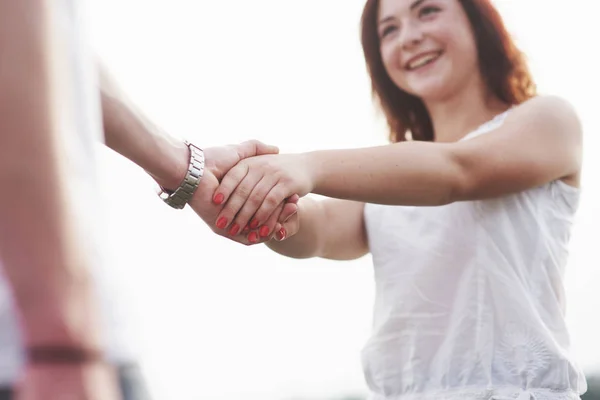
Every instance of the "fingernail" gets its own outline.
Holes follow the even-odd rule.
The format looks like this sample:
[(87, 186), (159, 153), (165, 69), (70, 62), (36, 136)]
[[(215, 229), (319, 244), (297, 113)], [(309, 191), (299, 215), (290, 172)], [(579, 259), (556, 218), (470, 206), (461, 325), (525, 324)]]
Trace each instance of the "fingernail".
[(246, 233), (250, 231), (250, 228), (246, 225), (243, 230), (243, 231), (241, 232)]
[(222, 204), (222, 203), (224, 200), (224, 195), (221, 193), (219, 193), (215, 195), (213, 199), (214, 203), (218, 205)]
[(259, 225), (259, 221), (257, 219), (253, 219), (250, 224), (250, 229), (256, 229)]
[(258, 242), (258, 236), (256, 232), (251, 232), (248, 236), (248, 241), (253, 244)]
[(238, 234), (240, 227), (238, 224), (234, 224), (231, 228), (229, 232), (229, 235), (234, 236)]
[(286, 236), (286, 232), (285, 228), (282, 228), (278, 231), (277, 236), (277, 240), (280, 241), (284, 240)]
[(220, 218), (219, 218), (216, 224), (216, 225), (219, 229), (223, 229), (227, 226), (227, 222), (228, 222), (227, 218), (223, 217), (222, 217)]
[(268, 227), (266, 226), (262, 226), (259, 231), (260, 236), (264, 238), (265, 237), (269, 236), (270, 231)]

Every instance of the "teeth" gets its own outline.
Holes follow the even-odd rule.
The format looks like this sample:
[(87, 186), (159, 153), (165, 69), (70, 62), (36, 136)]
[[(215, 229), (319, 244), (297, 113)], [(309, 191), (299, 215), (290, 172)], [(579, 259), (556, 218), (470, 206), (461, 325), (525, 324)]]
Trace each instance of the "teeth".
[(429, 63), (435, 59), (440, 55), (438, 54), (433, 54), (426, 56), (419, 59), (409, 64), (408, 67), (410, 70), (415, 69), (425, 65)]

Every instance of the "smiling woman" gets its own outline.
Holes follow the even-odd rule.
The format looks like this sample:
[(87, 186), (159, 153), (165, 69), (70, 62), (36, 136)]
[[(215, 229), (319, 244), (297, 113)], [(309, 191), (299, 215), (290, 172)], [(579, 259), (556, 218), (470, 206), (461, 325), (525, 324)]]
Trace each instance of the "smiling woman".
[[(469, 85), (469, 80), (483, 79), (496, 97), (507, 104), (519, 104), (535, 95), (535, 87), (523, 55), (510, 38), (498, 12), (489, 1), (467, 0), (460, 1), (464, 11), (452, 6), (455, 2), (417, 0), (410, 5), (410, 13), (398, 14), (402, 2), (383, 2), (381, 8), (377, 0), (369, 0), (365, 7), (362, 19), (362, 44), (374, 95), (384, 112), (389, 125), (392, 143), (404, 140), (409, 131), (412, 138), (419, 140), (433, 140), (433, 128), (430, 115), (423, 102), (425, 97), (445, 97), (444, 90), (452, 90)], [(419, 43), (424, 35), (430, 38), (426, 46), (417, 46), (398, 55), (399, 46), (394, 46), (398, 38)], [(450, 74), (455, 86), (443, 85), (450, 79), (442, 74)], [(439, 69), (427, 74), (429, 80), (421, 77), (432, 68)], [(481, 69), (481, 74), (471, 74), (474, 69)], [(475, 41), (469, 39), (474, 35)]]
[[(585, 378), (570, 350), (570, 340), (564, 317), (564, 276), (572, 222), (579, 205), (582, 144), (582, 128), (577, 114), (569, 103), (555, 96), (537, 96), (523, 56), (510, 38), (497, 11), (489, 0), (367, 0), (362, 19), (362, 40), (374, 96), (386, 114), (392, 144), (362, 149), (318, 151), (291, 155), (271, 155), (243, 160), (226, 174), (215, 194), (226, 204), (218, 217), (249, 228), (256, 244), (263, 225), (286, 197), (314, 193), (334, 198), (319, 202), (303, 198), (297, 214), (282, 224), (278, 241), (261, 234), (270, 249), (288, 257), (348, 260), (372, 253), (377, 290), (372, 335), (363, 349), (363, 369), (373, 400), (446, 399), (577, 399), (585, 390)], [(403, 140), (409, 132), (414, 140)]]
[[(336, 182), (341, 196), (372, 195), (369, 205), (359, 201), (302, 199), (299, 218), (284, 225), (289, 238), (265, 243), (280, 253), (300, 257), (314, 254), (324, 257), (301, 261), (280, 257), (264, 248), (245, 247), (209, 236), (214, 234), (187, 217), (173, 218), (139, 177), (139, 172), (107, 154), (110, 214), (119, 260), (109, 267), (123, 278), (145, 328), (134, 340), (142, 347), (143, 365), (157, 399), (233, 399), (261, 400), (342, 398), (341, 394), (366, 392), (364, 374), (356, 354), (370, 335), (374, 316), (378, 320), (371, 335), (389, 339), (391, 350), (379, 364), (395, 381), (411, 382), (441, 369), (408, 341), (429, 337), (448, 343), (432, 349), (438, 360), (451, 353), (449, 368), (460, 376), (447, 375), (447, 387), (491, 371), (479, 365), (458, 371), (459, 354), (480, 353), (482, 362), (522, 376), (533, 389), (538, 375), (564, 372), (578, 377), (577, 360), (589, 369), (597, 367), (599, 327), (592, 319), (600, 305), (594, 283), (600, 276), (600, 252), (595, 251), (600, 199), (594, 168), (600, 157), (592, 157), (600, 142), (594, 87), (597, 66), (583, 55), (589, 53), (589, 39), (598, 29), (589, 1), (494, 0), (519, 48), (525, 52), (539, 93), (557, 93), (572, 101), (583, 122), (586, 138), (582, 199), (566, 266), (566, 243), (551, 245), (548, 239), (566, 240), (567, 228), (552, 236), (556, 221), (573, 222), (575, 210), (560, 215), (578, 196), (576, 179), (565, 185), (554, 177), (568, 174), (562, 161), (544, 177), (537, 193), (549, 201), (532, 200), (531, 180), (514, 195), (432, 207), (394, 205), (419, 188), (442, 189), (446, 179), (430, 182), (457, 164), (437, 164), (433, 147), (470, 148), (477, 159), (462, 159), (460, 172), (481, 170), (469, 187), (507, 190), (501, 183), (530, 172), (537, 180), (549, 164), (537, 156), (577, 152), (548, 150), (547, 144), (561, 146), (560, 133), (577, 138), (576, 123), (564, 123), (569, 107), (562, 100), (543, 96), (487, 115), (480, 96), (465, 87), (467, 104), (448, 109), (449, 119), (434, 131), (436, 140), (395, 143), (378, 149), (362, 148), (383, 143), (390, 132), (370, 105), (370, 85), (357, 30), (365, 0), (306, 0), (302, 6), (277, 0), (210, 2), (150, 2), (142, 0), (98, 0), (99, 39), (106, 59), (137, 101), (169, 131), (196, 139), (233, 143), (252, 137), (280, 146), (282, 152), (301, 152), (316, 148), (358, 148), (323, 170), (334, 178), (320, 189), (330, 191)], [(415, 316), (430, 304), (450, 315), (464, 298), (439, 298), (454, 293), (483, 298), (483, 303), (472, 302), (465, 317), (453, 320), (464, 331), (424, 329), (423, 324), (442, 321), (441, 313), (400, 324), (382, 319), (386, 316)], [(422, 2), (414, 11), (423, 13), (423, 24), (440, 22), (452, 0)], [(550, 361), (549, 371), (514, 361), (537, 360), (536, 364), (548, 366), (547, 347), (564, 354), (563, 362)], [(446, 215), (461, 203), (468, 217), (428, 218), (428, 224), (419, 223), (428, 211)], [(495, 323), (497, 329), (466, 334), (475, 327), (472, 316)], [(201, 261), (192, 266), (182, 250), (201, 247)], [(408, 181), (399, 171), (422, 171), (426, 161), (432, 172)], [(475, 270), (465, 262), (478, 253), (489, 257)], [(413, 351), (410, 368), (400, 371), (402, 351)], [(559, 340), (538, 338), (536, 321)], [(439, 143), (452, 127), (461, 141)], [(501, 336), (505, 357), (490, 355)], [(446, 350), (464, 332), (467, 339), (452, 352)], [(562, 315), (568, 302), (567, 316), (573, 336), (567, 335)], [(510, 257), (511, 249), (520, 249), (530, 260)], [(510, 201), (530, 208), (513, 207), (510, 214), (503, 213)], [(368, 252), (372, 255), (341, 263), (323, 258), (354, 259)], [(423, 34), (423, 51), (435, 49)], [(386, 193), (391, 205), (375, 204)], [(491, 301), (501, 305), (501, 311), (489, 311)], [(536, 262), (545, 256), (556, 266)], [(130, 203), (121, 201), (124, 192), (131, 194)], [(509, 316), (520, 324), (503, 325)], [(520, 268), (531, 260), (531, 273)], [(530, 236), (531, 241), (519, 241), (519, 234)], [(489, 387), (502, 383), (493, 376)], [(378, 307), (372, 316), (374, 294)], [(585, 389), (582, 381), (572, 392)], [(577, 359), (569, 350), (578, 347)], [(372, 286), (374, 266), (377, 285)], [(414, 267), (424, 272), (415, 277)]]

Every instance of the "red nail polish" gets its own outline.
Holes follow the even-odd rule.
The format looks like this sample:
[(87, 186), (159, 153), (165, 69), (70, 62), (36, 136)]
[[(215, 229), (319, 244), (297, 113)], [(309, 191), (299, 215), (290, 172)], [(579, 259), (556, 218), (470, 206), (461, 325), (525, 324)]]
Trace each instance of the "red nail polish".
[(259, 235), (264, 238), (265, 237), (269, 236), (270, 231), (268, 227), (266, 226), (262, 226), (259, 231)]
[(246, 225), (243, 230), (243, 231), (241, 232), (246, 233), (250, 231), (250, 228)]
[(251, 232), (248, 236), (248, 241), (253, 244), (258, 242), (258, 236), (256, 232)]
[(228, 222), (227, 218), (223, 217), (222, 217), (217, 221), (216, 225), (219, 229), (223, 229), (227, 226), (227, 222)]
[(257, 219), (253, 219), (250, 224), (250, 229), (256, 229), (259, 225), (259, 221)]
[(285, 228), (281, 228), (278, 232), (278, 240), (282, 241), (283, 240), (286, 238), (286, 232)]
[(231, 228), (229, 232), (229, 235), (233, 236), (237, 235), (240, 229), (239, 225), (238, 224), (234, 224)]
[(221, 193), (219, 193), (215, 195), (213, 199), (214, 203), (218, 205), (222, 204), (222, 203), (224, 200), (224, 195)]

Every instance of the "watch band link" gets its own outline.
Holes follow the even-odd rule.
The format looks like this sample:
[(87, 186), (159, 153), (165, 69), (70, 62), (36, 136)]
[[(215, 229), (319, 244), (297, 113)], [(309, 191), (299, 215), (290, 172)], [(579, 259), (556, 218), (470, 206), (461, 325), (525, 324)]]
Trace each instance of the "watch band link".
[(188, 141), (184, 141), (190, 151), (190, 160), (187, 173), (184, 179), (178, 188), (174, 191), (169, 191), (161, 187), (161, 191), (159, 193), (159, 197), (168, 205), (176, 209), (183, 209), (188, 202), (190, 201), (196, 190), (203, 175), (205, 164), (204, 154), (202, 150)]

